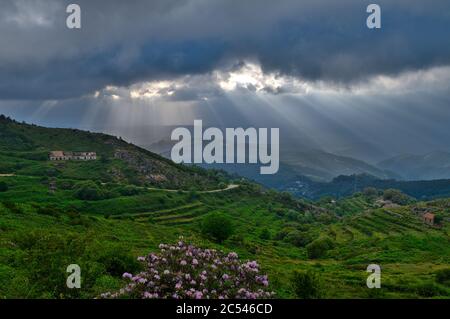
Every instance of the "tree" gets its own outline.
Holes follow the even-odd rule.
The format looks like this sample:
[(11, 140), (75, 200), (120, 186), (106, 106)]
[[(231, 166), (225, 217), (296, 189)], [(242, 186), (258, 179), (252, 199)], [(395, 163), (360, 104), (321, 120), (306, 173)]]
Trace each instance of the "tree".
[(372, 187), (367, 187), (363, 189), (363, 195), (367, 197), (372, 198), (378, 196), (378, 190), (376, 188)]
[(450, 286), (450, 268), (443, 268), (445, 269), (438, 270), (435, 274), (435, 276), (436, 282), (441, 284)]
[(385, 200), (389, 200), (394, 203), (401, 205), (405, 205), (409, 203), (411, 200), (411, 198), (399, 190), (395, 189), (386, 189), (383, 193), (383, 199)]
[(261, 238), (259, 239), (265, 240), (269, 240), (271, 239), (271, 235), (270, 231), (266, 228), (263, 228), (261, 232), (259, 237)]
[(90, 181), (85, 181), (87, 182), (82, 182), (77, 185), (75, 192), (75, 197), (82, 200), (98, 200), (103, 199), (104, 195), (102, 191), (94, 182)]
[(221, 213), (214, 213), (206, 216), (203, 220), (201, 224), (201, 232), (205, 235), (210, 237), (220, 243), (227, 239), (233, 232), (233, 225), (229, 217)]
[(305, 299), (317, 299), (323, 296), (320, 278), (317, 274), (311, 271), (296, 271), (293, 275), (292, 283), (294, 292), (298, 298)]
[(440, 215), (441, 214), (436, 214), (434, 219), (434, 223), (437, 225), (442, 225), (442, 224), (444, 220), (444, 216)]
[(311, 236), (307, 233), (298, 231), (293, 231), (286, 235), (287, 236), (283, 239), (287, 242), (288, 242), (297, 247), (303, 247), (311, 242), (312, 240)]
[(332, 249), (334, 245), (332, 240), (328, 237), (324, 237), (315, 240), (306, 246), (308, 257), (308, 258), (312, 259), (316, 259), (321, 258), (325, 256), (328, 250)]

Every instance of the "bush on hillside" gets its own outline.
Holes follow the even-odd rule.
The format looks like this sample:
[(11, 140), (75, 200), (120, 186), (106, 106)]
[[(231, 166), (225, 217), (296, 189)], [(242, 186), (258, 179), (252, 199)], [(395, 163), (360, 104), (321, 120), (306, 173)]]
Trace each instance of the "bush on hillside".
[(0, 181), (0, 192), (4, 192), (8, 191), (8, 184), (7, 186), (6, 182), (2, 181)]
[(293, 229), (289, 227), (285, 227), (276, 233), (274, 237), (275, 240), (283, 240)]
[(270, 231), (266, 228), (263, 228), (261, 232), (259, 237), (261, 238), (259, 239), (265, 240), (269, 240), (271, 239), (271, 235)]
[(76, 198), (83, 200), (99, 200), (104, 198), (105, 196), (104, 192), (100, 189), (98, 185), (91, 181), (85, 181), (77, 184), (75, 190), (74, 194)]
[(333, 241), (329, 238), (328, 237), (324, 237), (315, 240), (306, 246), (308, 257), (308, 258), (312, 259), (316, 259), (323, 258), (326, 254), (328, 250), (332, 249), (334, 245)]
[(127, 271), (132, 272), (138, 271), (141, 267), (140, 263), (128, 253), (123, 249), (111, 248), (106, 250), (99, 253), (97, 259), (96, 259), (99, 263), (103, 264), (107, 273), (113, 276), (120, 276)]
[(228, 254), (212, 249), (201, 249), (181, 241), (176, 245), (170, 245), (160, 244), (160, 253), (152, 253), (147, 256), (138, 258), (145, 266), (145, 270), (137, 274), (126, 272), (122, 275), (129, 283), (117, 292), (108, 292), (101, 294), (100, 298), (132, 298), (153, 299), (157, 298), (172, 299), (221, 299), (230, 298), (245, 299), (268, 298), (272, 297), (273, 293), (267, 290), (269, 284), (267, 276), (260, 274), (259, 264), (255, 261), (241, 262), (236, 253), (232, 252)]
[(447, 269), (443, 269), (436, 271), (435, 276), (437, 284), (438, 283), (445, 285), (450, 286), (450, 268), (445, 268)]
[(127, 186), (122, 187), (118, 190), (120, 194), (120, 195), (125, 196), (132, 196), (137, 195), (141, 193), (141, 189), (135, 186), (131, 185), (127, 185)]
[(61, 213), (61, 211), (56, 208), (52, 206), (39, 206), (36, 211), (37, 214), (46, 215), (55, 217), (60, 215)]
[(416, 289), (417, 294), (422, 297), (429, 298), (442, 295), (446, 295), (446, 291), (431, 281), (430, 283), (425, 283), (417, 286)]
[(311, 271), (303, 272), (305, 271), (297, 271), (293, 273), (292, 283), (294, 292), (297, 297), (303, 299), (317, 299), (323, 297), (322, 288), (322, 284), (319, 276), (315, 273)]
[(378, 196), (379, 193), (377, 189), (373, 187), (368, 187), (364, 188), (362, 193), (363, 193), (364, 196), (371, 198)]
[(383, 198), (384, 200), (388, 200), (396, 204), (401, 205), (405, 205), (411, 202), (412, 200), (409, 196), (396, 189), (388, 189), (383, 192)]
[(304, 247), (312, 241), (312, 236), (307, 233), (298, 231), (294, 231), (289, 233), (285, 236), (284, 241), (288, 242), (297, 247)]
[(442, 225), (444, 221), (444, 216), (440, 214), (436, 214), (434, 219), (434, 223), (437, 225)]
[(22, 208), (19, 204), (12, 202), (3, 202), (2, 205), (12, 213), (16, 214), (20, 214), (23, 213), (23, 209)]
[(206, 216), (203, 220), (201, 224), (201, 232), (205, 235), (220, 243), (222, 242), (232, 235), (233, 231), (233, 225), (229, 217), (221, 213), (214, 213)]

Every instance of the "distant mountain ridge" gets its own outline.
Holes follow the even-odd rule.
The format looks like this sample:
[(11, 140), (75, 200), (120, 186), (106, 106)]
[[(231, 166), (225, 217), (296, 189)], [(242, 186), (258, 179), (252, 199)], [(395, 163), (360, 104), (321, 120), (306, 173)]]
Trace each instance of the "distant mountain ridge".
[(400, 175), (403, 180), (425, 180), (446, 179), (450, 179), (450, 152), (442, 151), (433, 152), (421, 155), (401, 155), (379, 162), (377, 166), (384, 169), (394, 171)]
[[(258, 165), (250, 164), (206, 164), (201, 167), (221, 169), (233, 174), (246, 177), (267, 187), (289, 192), (297, 196), (312, 199), (318, 199), (323, 196), (344, 197), (360, 191), (367, 187), (373, 187), (381, 189), (396, 188), (415, 198), (422, 199), (429, 199), (446, 197), (450, 196), (450, 154), (446, 152), (435, 152), (422, 156), (409, 155), (405, 156), (400, 156), (380, 162), (379, 165), (371, 165), (363, 161), (346, 156), (338, 155), (319, 150), (309, 149), (289, 149), (281, 153), (280, 169), (276, 175), (259, 175)], [(149, 147), (159, 151), (164, 156), (170, 157), (171, 141), (163, 140)]]
[[(280, 169), (277, 174), (266, 176), (259, 174), (258, 165), (246, 164), (203, 164), (202, 167), (208, 168), (217, 168), (252, 179), (265, 185), (271, 187), (278, 187), (295, 179), (297, 175), (304, 176), (316, 181), (327, 182), (340, 175), (367, 174), (374, 176), (381, 179), (398, 178), (399, 176), (387, 170), (381, 169), (364, 161), (352, 158), (347, 156), (337, 155), (317, 149), (306, 148), (284, 147), (282, 144), (280, 152)], [(176, 143), (167, 139), (165, 139), (150, 145), (148, 149), (170, 159), (171, 147)]]
[(320, 150), (313, 149), (294, 151), (290, 151), (282, 154), (281, 162), (290, 167), (299, 174), (310, 178), (314, 180), (323, 181), (331, 181), (335, 176), (358, 174), (368, 174), (381, 179), (385, 179), (397, 177), (395, 174), (388, 171), (369, 164), (361, 160), (355, 159), (347, 156), (337, 155)]

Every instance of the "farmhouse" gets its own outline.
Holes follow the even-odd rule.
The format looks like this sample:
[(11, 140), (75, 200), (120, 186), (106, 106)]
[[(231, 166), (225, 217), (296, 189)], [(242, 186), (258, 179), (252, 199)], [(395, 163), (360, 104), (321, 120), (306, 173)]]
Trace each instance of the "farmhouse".
[(52, 161), (71, 160), (96, 160), (97, 158), (96, 152), (75, 152), (55, 151), (51, 151), (49, 155), (49, 159)]
[(424, 214), (423, 215), (422, 217), (424, 222), (429, 225), (433, 226), (434, 224), (435, 215), (431, 213), (428, 212)]

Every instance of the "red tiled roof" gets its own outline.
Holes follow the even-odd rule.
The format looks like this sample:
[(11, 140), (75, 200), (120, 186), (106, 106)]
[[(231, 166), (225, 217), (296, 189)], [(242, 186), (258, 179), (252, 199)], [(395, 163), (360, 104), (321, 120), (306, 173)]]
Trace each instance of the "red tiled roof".
[(50, 154), (50, 156), (55, 157), (62, 157), (64, 156), (64, 152), (62, 151), (51, 151)]

